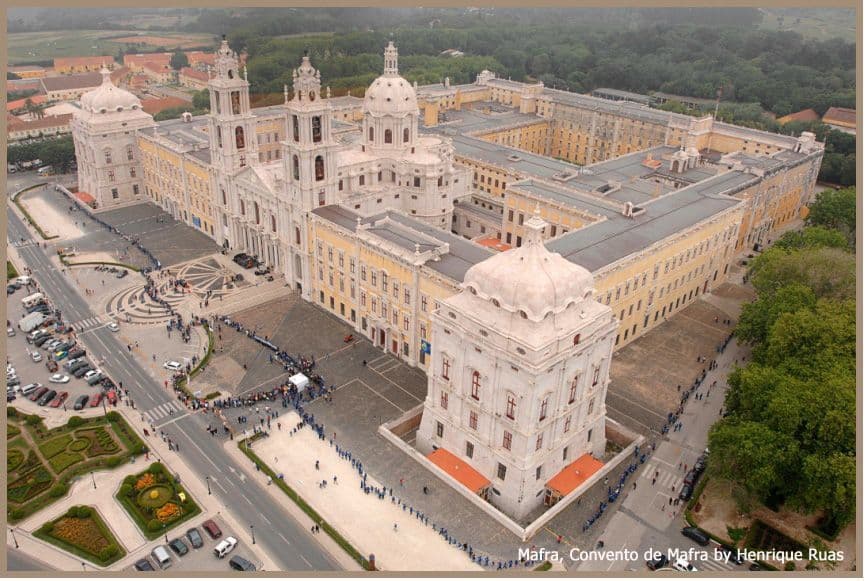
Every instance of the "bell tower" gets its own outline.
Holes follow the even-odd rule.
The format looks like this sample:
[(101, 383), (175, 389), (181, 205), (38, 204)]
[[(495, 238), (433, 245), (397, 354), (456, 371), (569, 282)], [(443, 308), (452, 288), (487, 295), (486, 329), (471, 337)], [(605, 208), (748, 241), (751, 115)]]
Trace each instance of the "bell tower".
[(316, 207), (335, 203), (337, 176), (334, 152), (337, 146), (331, 135), (332, 107), (330, 101), (321, 98), (320, 72), (311, 65), (309, 57), (305, 51), (301, 65), (293, 71), (292, 99), (288, 100), (288, 88), (286, 92), (287, 126), (284, 156), (285, 171), (292, 201), (306, 212)]
[(210, 95), (209, 135), (212, 164), (222, 172), (233, 174), (246, 166), (258, 162), (257, 140), (255, 130), (255, 119), (250, 110), (249, 91), (249, 84), (246, 77), (246, 66), (242, 78), (237, 54), (229, 48), (225, 35), (216, 54), (214, 76), (209, 79), (208, 88)]

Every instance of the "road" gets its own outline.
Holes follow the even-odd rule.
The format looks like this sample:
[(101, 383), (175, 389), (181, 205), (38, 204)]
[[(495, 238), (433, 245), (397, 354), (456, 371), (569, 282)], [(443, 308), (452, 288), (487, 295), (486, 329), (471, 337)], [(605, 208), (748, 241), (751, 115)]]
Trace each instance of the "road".
[(19, 572), (30, 571), (49, 571), (54, 570), (49, 566), (11, 547), (7, 547), (7, 570)]
[[(255, 530), (264, 532), (256, 540), (283, 571), (297, 571), (339, 570), (339, 565), (312, 537), (304, 527), (294, 520), (280, 505), (258, 489), (258, 485), (244, 482), (239, 477), (244, 471), (222, 448), (222, 439), (204, 437), (206, 423), (201, 417), (184, 412), (174, 415), (164, 428), (179, 445), (179, 455), (184, 463), (203, 480), (209, 475), (214, 495), (237, 516), (239, 522), (254, 525)], [(148, 375), (136, 359), (115, 338), (114, 334), (103, 325), (89, 331), (81, 337), (92, 359), (117, 382), (121, 382), (128, 389), (137, 409), (143, 413), (176, 400), (170, 392)], [(10, 209), (8, 213), (8, 236), (10, 240), (25, 239), (25, 244), (17, 249), (19, 254), (32, 270), (43, 291), (61, 311), (65, 320), (75, 322), (94, 316), (87, 302), (80, 296), (67, 276), (57, 269), (17, 215)], [(245, 488), (253, 488), (249, 494), (244, 493)]]

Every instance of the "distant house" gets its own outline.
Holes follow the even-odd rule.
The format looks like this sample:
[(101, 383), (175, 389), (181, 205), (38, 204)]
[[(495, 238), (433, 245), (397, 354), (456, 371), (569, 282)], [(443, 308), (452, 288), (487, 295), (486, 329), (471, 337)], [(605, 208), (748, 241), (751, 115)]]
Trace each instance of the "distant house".
[(207, 89), (207, 86), (209, 77), (207, 72), (200, 71), (190, 67), (184, 67), (180, 72), (178, 76), (178, 80), (181, 85), (199, 90)]
[(823, 123), (828, 125), (835, 129), (854, 135), (856, 135), (857, 114), (855, 109), (835, 107), (831, 107), (826, 112), (822, 119)]
[(123, 64), (132, 71), (138, 73), (145, 73), (145, 64), (152, 64), (157, 65), (162, 69), (171, 69), (170, 64), (172, 53), (166, 52), (164, 53), (150, 53), (128, 54), (124, 55)]
[(165, 84), (174, 82), (175, 78), (175, 72), (170, 67), (166, 67), (158, 63), (147, 62), (142, 66), (143, 74), (154, 83)]
[(46, 76), (47, 71), (44, 67), (27, 65), (29, 66), (9, 66), (8, 71), (16, 75), (21, 79), (38, 79)]
[(800, 122), (809, 122), (818, 120), (819, 116), (813, 109), (809, 108), (804, 110), (781, 117), (777, 119), (777, 123), (784, 124), (797, 121)]
[(164, 98), (159, 98), (145, 99), (141, 101), (142, 106), (142, 110), (149, 114), (154, 115), (164, 110), (179, 107), (185, 106), (192, 109), (192, 105), (189, 101), (176, 97), (166, 97)]
[(28, 98), (32, 104), (37, 105), (43, 104), (46, 100), (45, 96), (41, 95), (34, 95), (30, 97), (20, 99), (13, 101), (7, 102), (7, 113), (13, 113), (25, 110)]
[(52, 77), (45, 77), (40, 80), (42, 91), (45, 95), (48, 101), (75, 100), (79, 98), (85, 93), (98, 87), (102, 84), (102, 75), (98, 72), (87, 72), (89, 73), (76, 74)]
[(215, 55), (213, 52), (193, 51), (186, 51), (184, 54), (186, 55), (189, 63), (189, 67), (202, 71), (206, 71), (208, 67), (215, 65)]
[(9, 141), (17, 141), (25, 139), (58, 135), (70, 132), (70, 125), (73, 115), (70, 114), (54, 116), (47, 116), (43, 118), (28, 121), (24, 121), (11, 115), (7, 115), (7, 137)]
[(103, 66), (112, 69), (115, 64), (114, 57), (105, 55), (101, 56), (69, 57), (60, 57), (54, 59), (54, 69), (57, 74), (71, 74), (91, 72), (99, 72)]

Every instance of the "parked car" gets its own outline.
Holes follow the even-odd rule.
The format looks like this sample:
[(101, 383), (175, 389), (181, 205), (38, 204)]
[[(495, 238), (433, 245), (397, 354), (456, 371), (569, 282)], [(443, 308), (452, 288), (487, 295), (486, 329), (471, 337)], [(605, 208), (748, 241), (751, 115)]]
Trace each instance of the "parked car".
[(65, 402), (69, 395), (69, 393), (65, 391), (58, 393), (58, 395), (50, 402), (50, 407), (55, 408), (59, 408)]
[(135, 569), (138, 571), (155, 571), (155, 569), (147, 558), (139, 559), (135, 564)]
[(246, 559), (237, 555), (235, 555), (230, 559), (229, 563), (231, 568), (237, 571), (256, 571), (256, 567), (253, 563)]
[(699, 570), (690, 563), (683, 557), (678, 557), (674, 562), (671, 567), (677, 571), (688, 572), (696, 572)]
[(47, 387), (40, 387), (30, 395), (28, 399), (33, 402), (38, 401), (43, 395), (49, 391)]
[(108, 390), (110, 391), (106, 392), (105, 397), (109, 403), (109, 404), (114, 405), (116, 404), (117, 400), (117, 396), (115, 390)]
[(697, 482), (699, 476), (699, 472), (694, 468), (686, 474), (683, 480), (684, 484), (691, 486), (695, 486)]
[(689, 484), (684, 483), (680, 491), (679, 495), (680, 501), (688, 501), (691, 497), (693, 493), (693, 487)]
[(33, 351), (30, 356), (33, 362), (38, 362), (42, 361), (42, 354), (36, 351)]
[(12, 375), (14, 376), (8, 376), (7, 379), (7, 386), (15, 386), (20, 385), (20, 379), (16, 376)]
[(646, 565), (651, 571), (655, 571), (666, 566), (669, 562), (668, 558), (665, 554), (661, 552), (657, 552), (651, 560), (646, 561)]
[(237, 539), (231, 537), (227, 537), (218, 543), (214, 549), (214, 553), (218, 558), (222, 558), (234, 549), (237, 545)]
[(86, 354), (86, 350), (80, 347), (74, 347), (76, 348), (70, 350), (68, 356), (71, 358), (79, 358), (85, 355)]
[(85, 380), (88, 385), (92, 386), (102, 381), (103, 377), (101, 372), (97, 371), (95, 375), (85, 376)]
[(94, 369), (88, 364), (84, 364), (86, 365), (80, 367), (73, 372), (73, 376), (80, 379), (87, 373)]
[(97, 407), (101, 403), (103, 396), (102, 392), (97, 392), (91, 396), (88, 404), (90, 408)]
[(218, 525), (214, 521), (209, 519), (202, 524), (202, 526), (212, 539), (216, 539), (222, 536), (222, 532)]
[(193, 548), (197, 549), (202, 547), (204, 543), (202, 537), (197, 528), (191, 528), (187, 531), (186, 535), (190, 543)]
[(42, 347), (43, 345), (51, 340), (52, 335), (48, 334), (46, 335), (41, 336), (34, 340), (33, 344), (38, 347)]
[(177, 555), (181, 556), (186, 555), (189, 551), (189, 549), (185, 542), (180, 538), (176, 538), (169, 542), (169, 546)]
[(127, 276), (129, 272), (125, 269), (120, 269), (116, 275), (116, 278), (121, 279)]
[(730, 545), (725, 544), (721, 544), (720, 548), (726, 556), (727, 560), (737, 565), (741, 565), (745, 562), (738, 554), (738, 550)]
[(704, 533), (696, 527), (686, 527), (681, 530), (683, 535), (689, 538), (697, 543), (702, 546), (707, 546), (710, 542), (710, 538)]
[(7, 327), (7, 335), (8, 337), (12, 337), (16, 336), (16, 332), (14, 328), (12, 327)]
[(118, 332), (119, 330), (119, 325), (115, 322), (113, 322), (107, 325), (108, 329), (113, 332)]
[(43, 387), (41, 383), (30, 383), (21, 388), (21, 392), (23, 396), (29, 396), (35, 391)]
[(43, 407), (56, 397), (57, 393), (55, 390), (49, 390), (38, 400), (37, 404), (41, 407)]
[(73, 408), (75, 411), (81, 410), (88, 404), (89, 396), (85, 394), (78, 397), (75, 401)]
[(56, 373), (49, 378), (49, 381), (53, 383), (59, 383), (64, 384), (70, 382), (70, 377), (65, 374)]

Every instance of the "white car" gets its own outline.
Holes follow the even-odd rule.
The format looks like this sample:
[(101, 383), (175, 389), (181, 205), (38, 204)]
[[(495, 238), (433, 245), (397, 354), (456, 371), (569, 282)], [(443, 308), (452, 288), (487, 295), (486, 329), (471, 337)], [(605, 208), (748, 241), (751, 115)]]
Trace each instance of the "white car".
[(38, 352), (35, 351), (31, 353), (31, 358), (33, 362), (39, 362), (42, 360), (42, 356), (43, 355)]
[(687, 572), (696, 572), (699, 570), (683, 557), (678, 557), (672, 564), (672, 568), (678, 571)]
[(59, 383), (64, 384), (70, 382), (70, 377), (67, 375), (58, 373), (51, 376), (49, 381), (53, 383)]
[(182, 364), (176, 361), (168, 361), (164, 363), (164, 368), (170, 371), (180, 371), (182, 368)]
[(214, 553), (218, 558), (222, 558), (236, 547), (238, 541), (233, 537), (227, 537), (215, 546)]
[(98, 369), (93, 369), (84, 374), (83, 378), (86, 382), (88, 380), (95, 375), (101, 374), (101, 371)]
[(107, 325), (108, 329), (113, 332), (118, 332), (119, 330), (119, 325), (115, 322), (113, 322)]

